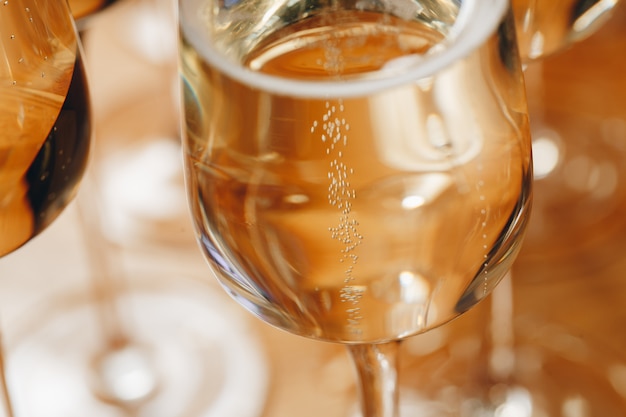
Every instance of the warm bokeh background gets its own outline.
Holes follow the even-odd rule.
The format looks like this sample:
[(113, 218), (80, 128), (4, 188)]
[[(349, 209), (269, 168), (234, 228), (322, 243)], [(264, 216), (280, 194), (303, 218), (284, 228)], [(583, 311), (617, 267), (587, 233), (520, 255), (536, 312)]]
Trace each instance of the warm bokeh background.
[[(236, 417), (347, 417), (354, 407), (353, 372), (343, 347), (298, 338), (273, 329), (246, 313), (217, 286), (195, 243), (184, 196), (178, 129), (176, 30), (173, 4), (168, 0), (122, 0), (90, 21), (83, 35), (94, 107), (96, 145), (91, 167), (78, 199), (48, 230), (18, 251), (0, 261), (0, 291), (1, 323), (5, 333), (10, 382), (17, 381), (20, 345), (33, 331), (43, 344), (40, 324), (51, 318), (50, 308), (68, 306), (75, 293), (91, 290), (94, 278), (102, 286), (103, 253), (116, 273), (113, 285), (158, 287), (160, 280), (193, 282), (194, 293), (207, 293), (207, 308), (221, 308), (215, 323), (223, 335), (213, 328), (210, 338), (242, 345), (235, 349), (240, 358), (215, 353), (216, 368), (206, 365), (209, 385), (222, 386), (221, 379), (237, 363), (250, 364), (249, 375), (239, 369), (233, 390), (223, 392), (228, 403), (249, 403), (250, 412)], [(536, 203), (526, 244), (509, 280), (499, 287), (496, 294), (466, 316), (427, 335), (408, 339), (404, 345), (402, 381), (410, 399), (419, 391), (446, 401), (461, 392), (445, 388), (448, 380), (477, 390), (495, 375), (506, 376), (517, 365), (530, 380), (534, 367), (548, 369), (555, 381), (570, 381), (572, 393), (600, 391), (593, 399), (612, 404), (601, 417), (626, 416), (626, 148), (626, 9), (621, 6), (613, 20), (591, 38), (546, 60), (529, 66), (527, 76), (537, 167)], [(569, 399), (558, 399), (564, 417), (588, 417), (583, 406), (567, 413)], [(485, 354), (500, 346), (489, 373)], [(506, 352), (527, 353), (512, 365)], [(141, 415), (109, 410), (107, 416)], [(532, 354), (533, 343), (550, 353)], [(68, 330), (65, 340), (69, 345), (76, 330)], [(132, 330), (132, 309), (129, 317), (121, 319)], [(26, 379), (39, 374), (31, 370)], [(203, 346), (201, 352), (216, 352)]]

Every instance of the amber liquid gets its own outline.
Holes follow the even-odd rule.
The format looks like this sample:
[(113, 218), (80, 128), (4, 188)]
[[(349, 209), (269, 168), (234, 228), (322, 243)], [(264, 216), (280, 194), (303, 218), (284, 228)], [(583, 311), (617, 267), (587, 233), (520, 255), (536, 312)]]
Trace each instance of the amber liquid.
[[(333, 341), (380, 341), (422, 332), (465, 311), (489, 292), (513, 259), (521, 229), (520, 214), (528, 203), (529, 171), (529, 139), (525, 134), (525, 118), (503, 110), (486, 84), (481, 104), (466, 110), (466, 86), (461, 82), (455, 95), (458, 130), (444, 124), (445, 117), (435, 103), (431, 89), (414, 83), (391, 91), (346, 99), (317, 99), (290, 97), (262, 92), (230, 78), (183, 43), (183, 69), (185, 77), (186, 162), (190, 200), (201, 244), (223, 284), (241, 303), (268, 322), (298, 334)], [(257, 71), (292, 79), (325, 80), (365, 78), (401, 57), (425, 55), (441, 38), (441, 34), (421, 24), (390, 20), (381, 23), (371, 12), (345, 12), (339, 24), (329, 26), (323, 17), (292, 26), (263, 43), (246, 58), (247, 66)], [(474, 65), (499, 66), (486, 56), (474, 60)], [(429, 129), (452, 129), (441, 136)], [(507, 77), (495, 70), (492, 76)]]
[[(78, 53), (73, 69), (65, 73), (69, 80), (58, 80), (60, 84), (67, 82), (69, 86), (65, 98), (42, 94), (38, 98), (33, 91), (27, 92), (9, 89), (3, 91), (2, 108), (20, 106), (29, 109), (29, 116), (24, 124), (6, 124), (6, 130), (0, 132), (0, 190), (2, 194), (0, 201), (0, 256), (10, 252), (21, 246), (48, 226), (60, 213), (73, 197), (85, 169), (89, 154), (91, 130), (90, 125), (90, 104), (82, 59)], [(12, 97), (13, 91), (18, 92)]]

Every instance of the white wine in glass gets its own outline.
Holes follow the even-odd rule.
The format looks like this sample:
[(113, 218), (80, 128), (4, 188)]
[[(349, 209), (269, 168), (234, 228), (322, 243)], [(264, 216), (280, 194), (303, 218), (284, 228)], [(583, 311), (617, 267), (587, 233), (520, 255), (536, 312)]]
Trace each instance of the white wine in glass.
[[(91, 143), (91, 121), (89, 97), (79, 38), (67, 2), (43, 2), (25, 0), (15, 2), (5, 1), (0, 8), (0, 258), (22, 246), (45, 229), (73, 199), (86, 167)], [(6, 415), (13, 416), (12, 399), (6, 385), (3, 352), (0, 347), (2, 398)]]
[(184, 110), (184, 148), (189, 199), (201, 247), (223, 286), (245, 307), (273, 326), (310, 338), (347, 344), (356, 363), (364, 417), (397, 416), (397, 341), (425, 332), (465, 312), (487, 295), (508, 270), (520, 246), (529, 211), (532, 173), (530, 143), (523, 81), (509, 2), (404, 1), (372, 2), (272, 2), (184, 0), (179, 3)]
[(0, 256), (15, 250), (40, 232), (54, 220), (75, 195), (86, 166), (90, 148), (91, 130), (89, 97), (79, 43), (72, 20), (65, 5), (42, 4), (36, 0), (4, 4), (0, 10), (0, 111), (0, 230)]
[[(59, 236), (52, 233), (45, 251), (31, 271), (33, 254), (28, 249), (0, 266), (1, 276), (15, 264), (22, 275), (38, 276), (42, 266), (51, 261), (53, 270), (42, 276), (35, 291), (29, 286), (24, 292), (20, 283), (18, 292), (26, 300), (7, 324), (7, 376), (16, 415), (58, 416), (79, 415), (102, 417), (117, 414), (157, 417), (208, 416), (257, 416), (264, 399), (267, 373), (257, 341), (238, 314), (226, 314), (230, 305), (223, 302), (211, 287), (179, 269), (168, 274), (167, 268), (187, 261), (143, 248), (122, 253), (121, 242), (108, 242), (99, 222), (110, 213), (102, 204), (102, 196), (92, 170), (99, 167), (98, 152), (94, 152), (94, 159), (83, 181), (70, 225), (79, 225), (79, 242), (75, 246), (70, 238), (66, 251), (74, 262), (57, 262), (49, 253), (57, 249)], [(107, 19), (117, 20), (114, 27), (124, 42), (132, 41), (128, 28), (121, 27), (118, 13), (123, 14), (128, 24), (136, 23), (137, 15), (147, 20), (156, 18), (146, 14), (148, 2), (139, 2), (143, 7), (138, 9), (128, 2), (128, 8), (110, 9), (89, 22), (89, 36), (97, 36), (110, 27), (102, 24)], [(126, 116), (156, 97), (127, 88), (109, 103)], [(1, 25), (0, 34), (7, 27), (7, 47), (18, 47), (19, 25), (28, 27), (28, 16), (19, 2), (11, 1), (12, 10), (23, 19), (14, 26)], [(139, 118), (128, 124), (129, 136), (137, 136), (138, 141), (127, 140), (125, 152), (136, 147), (145, 131), (158, 132), (150, 118)], [(112, 61), (118, 74), (136, 75), (137, 62), (144, 59), (137, 50), (136, 60)], [(164, 166), (159, 162), (147, 165), (140, 179), (159, 178)], [(140, 76), (153, 80), (176, 81), (175, 56), (172, 51), (172, 78), (155, 76), (143, 70)], [(51, 19), (66, 30), (75, 30), (64, 0), (65, 21), (51, 15)], [(32, 84), (53, 73), (44, 66), (27, 79)], [(91, 57), (108, 49), (86, 48), (87, 67), (93, 69)], [(129, 183), (140, 181), (131, 173), (117, 189), (123, 197)], [(69, 145), (56, 155), (47, 151), (45, 160), (57, 161), (69, 152)], [(92, 91), (105, 84), (97, 72), (90, 76)], [(96, 115), (93, 124), (116, 123), (116, 118)], [(185, 208), (180, 152), (177, 166), (181, 181), (181, 205)], [(60, 57), (70, 70), (74, 69), (72, 55), (68, 53)], [(122, 170), (119, 164), (102, 174), (119, 177)], [(173, 26), (160, 28), (175, 41), (176, 33)], [(229, 402), (233, 395), (245, 395), (246, 403)], [(8, 105), (19, 123), (19, 105)], [(9, 62), (22, 63), (20, 57), (7, 54)], [(69, 111), (76, 99), (72, 98), (65, 103)], [(57, 110), (62, 107), (64, 97), (58, 96)], [(62, 278), (47, 286), (54, 274)], [(26, 53), (32, 49), (29, 42), (24, 42)], [(0, 13), (8, 13), (9, 8), (0, 6)], [(173, 136), (172, 147), (181, 147)], [(153, 197), (148, 190), (139, 197)], [(53, 197), (43, 195), (44, 201), (54, 201)], [(110, 136), (97, 136), (101, 140), (111, 140)], [(87, 111), (90, 106), (80, 105), (79, 109)], [(35, 3), (44, 10), (46, 2)], [(172, 119), (178, 120), (172, 105)], [(12, 215), (10, 225), (14, 225), (16, 216)], [(69, 237), (77, 230), (66, 230)], [(38, 127), (29, 120), (28, 127)], [(190, 221), (183, 210), (183, 220)], [(142, 187), (152, 190), (150, 183)], [(94, 107), (103, 102), (95, 100)], [(76, 163), (84, 161), (75, 156)]]

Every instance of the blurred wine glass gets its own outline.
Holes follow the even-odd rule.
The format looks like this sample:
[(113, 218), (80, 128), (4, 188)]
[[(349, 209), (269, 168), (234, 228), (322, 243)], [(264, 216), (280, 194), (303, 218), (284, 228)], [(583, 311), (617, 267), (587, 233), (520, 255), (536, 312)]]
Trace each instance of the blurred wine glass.
[[(535, 179), (537, 185), (535, 209), (524, 253), (526, 257), (555, 258), (573, 255), (593, 246), (609, 228), (623, 199), (622, 143), (625, 103), (622, 76), (626, 63), (622, 55), (623, 42), (624, 4), (613, 1), (564, 2), (571, 8), (538, 15), (531, 32), (536, 37), (543, 33), (538, 25), (555, 20), (558, 15), (571, 25), (570, 31), (563, 30), (559, 44), (529, 57), (525, 74), (536, 162)], [(546, 23), (542, 27), (548, 31), (554, 26)], [(562, 228), (565, 218), (572, 227)], [(588, 25), (575, 24), (582, 20)], [(530, 7), (527, 13), (537, 10)], [(532, 37), (524, 38), (528, 43)], [(588, 10), (581, 15), (581, 10)]]
[[(604, 284), (603, 279), (622, 257), (625, 236), (626, 184), (626, 85), (623, 75), (626, 70), (626, 7), (623, 2), (600, 2), (590, 8), (599, 20), (585, 36), (572, 38), (569, 45), (552, 54), (529, 61), (525, 74), (526, 78), (535, 163), (535, 195), (533, 217), (529, 225), (526, 242), (512, 275), (517, 293), (512, 297), (516, 308), (516, 336), (544, 354), (543, 370), (527, 374), (526, 385), (543, 386), (543, 402), (553, 407), (564, 404), (574, 393), (591, 415), (626, 415), (626, 402), (621, 383), (616, 383), (611, 373), (614, 368), (626, 361), (620, 351), (610, 352), (612, 336), (595, 332), (596, 324), (584, 328), (586, 305), (593, 305), (592, 297)], [(619, 316), (620, 305), (611, 303), (605, 295), (606, 302), (599, 305), (613, 316)], [(542, 297), (527, 299), (538, 288), (546, 288), (545, 294), (558, 294), (551, 302)], [(563, 373), (549, 374), (550, 364), (563, 363)], [(545, 342), (558, 339), (570, 341), (559, 348)]]
[[(465, 355), (440, 365), (441, 390), (457, 391), (457, 398), (465, 399), (469, 415), (487, 416), (510, 412), (520, 416), (567, 415), (626, 415), (626, 403), (622, 387), (611, 378), (612, 369), (623, 364), (624, 358), (607, 345), (607, 340), (591, 328), (581, 329), (585, 320), (581, 314), (597, 289), (608, 265), (615, 264), (621, 257), (625, 233), (623, 212), (626, 208), (626, 119), (626, 87), (623, 76), (626, 70), (626, 12), (622, 1), (548, 2), (515, 1), (519, 37), (525, 56), (525, 72), (533, 145), (534, 171), (534, 204), (526, 238), (510, 279), (496, 289), (491, 299), (491, 311), (482, 311), (481, 321), (491, 321), (491, 326), (482, 339), (464, 337), (463, 326), (477, 326), (470, 321), (456, 323), (437, 348), (444, 353), (472, 345)], [(463, 367), (474, 375), (472, 386), (464, 385), (454, 375)], [(587, 294), (576, 292), (587, 285)], [(609, 303), (603, 308), (618, 309)]]
[(383, 3), (343, 2), (259, 4), (248, 0), (229, 4), (207, 0), (188, 0), (179, 2), (184, 108), (184, 145), (188, 191), (199, 243), (222, 285), (240, 304), (268, 323), (303, 337), (346, 344), (356, 366), (363, 417), (398, 416), (397, 342), (411, 335), (427, 332), (474, 307), (496, 285), (514, 259), (522, 237), (530, 203), (530, 139), (525, 113), (524, 88), (508, 2), (437, 2), (433, 4), (393, 1)]
[[(80, 43), (69, 8), (65, 2), (41, 2), (33, 1), (5, 2), (0, 9), (0, 258), (22, 246), (49, 226), (73, 199), (86, 168), (91, 142), (91, 123), (90, 104)], [(5, 360), (1, 358), (2, 394), (7, 416), (13, 416), (12, 404), (5, 377)]]
[(48, 226), (74, 197), (86, 167), (89, 153), (91, 132), (90, 105), (81, 50), (72, 19), (66, 6), (44, 5), (34, 0), (23, 4), (4, 4), (0, 11), (2, 41), (0, 72), (1, 104), (0, 121), (1, 130), (0, 201), (0, 255), (5, 255), (21, 246)]
[[(11, 322), (8, 373), (18, 415), (55, 416), (79, 415), (107, 416), (113, 413), (151, 416), (233, 415), (254, 417), (262, 411), (267, 376), (262, 350), (248, 326), (211, 288), (184, 268), (173, 271), (170, 266), (189, 259), (191, 266), (195, 257), (186, 255), (184, 241), (178, 237), (188, 222), (183, 186), (176, 97), (172, 94), (177, 80), (175, 51), (166, 48), (168, 37), (176, 38), (170, 1), (121, 1), (104, 13), (90, 13), (85, 53), (93, 93), (95, 142), (90, 166), (75, 206), (83, 254), (89, 263), (84, 282), (57, 290)], [(246, 403), (233, 401), (233, 395), (246, 395)], [(152, 53), (157, 48), (160, 61), (154, 61)], [(187, 238), (196, 249), (190, 232)], [(151, 120), (158, 113), (160, 121)], [(107, 44), (98, 43), (105, 37)]]

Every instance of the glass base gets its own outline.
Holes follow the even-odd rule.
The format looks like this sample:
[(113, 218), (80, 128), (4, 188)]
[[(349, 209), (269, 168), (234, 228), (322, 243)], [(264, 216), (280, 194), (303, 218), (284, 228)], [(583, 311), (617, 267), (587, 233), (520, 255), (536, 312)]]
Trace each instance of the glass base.
[(134, 285), (119, 296), (118, 306), (132, 342), (108, 346), (98, 321), (96, 303), (86, 294), (68, 295), (34, 311), (28, 319), (19, 323), (19, 333), (7, 347), (7, 378), (16, 416), (23, 417), (62, 417), (75, 416), (108, 417), (119, 416), (180, 417), (185, 416), (222, 417), (226, 416), (255, 417), (262, 414), (268, 384), (266, 364), (261, 347), (238, 308), (203, 285), (188, 279), (172, 276), (165, 285), (157, 276), (145, 279), (150, 285)]

